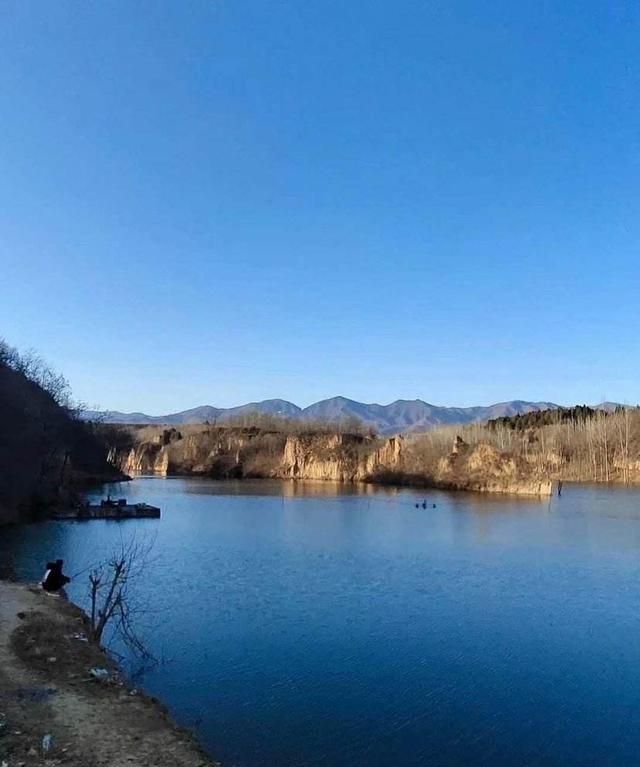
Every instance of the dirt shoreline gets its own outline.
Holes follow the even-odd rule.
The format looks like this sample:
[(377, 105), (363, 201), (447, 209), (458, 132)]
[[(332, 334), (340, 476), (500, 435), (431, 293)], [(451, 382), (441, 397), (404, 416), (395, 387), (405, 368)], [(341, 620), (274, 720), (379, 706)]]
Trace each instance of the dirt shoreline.
[[(78, 607), (57, 597), (50, 596), (37, 587), (0, 580), (0, 763), (12, 767), (43, 765), (50, 767), (218, 767), (203, 751), (189, 732), (176, 726), (160, 702), (130, 687), (101, 647), (83, 640), (86, 618)], [(99, 681), (91, 677), (89, 670), (95, 667), (109, 670), (108, 681)]]

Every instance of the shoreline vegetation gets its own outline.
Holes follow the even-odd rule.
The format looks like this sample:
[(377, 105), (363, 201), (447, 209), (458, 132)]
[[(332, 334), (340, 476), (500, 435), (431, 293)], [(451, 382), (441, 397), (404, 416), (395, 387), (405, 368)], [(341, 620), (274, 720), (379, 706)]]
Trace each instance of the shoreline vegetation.
[[(98, 643), (88, 640), (88, 618), (79, 607), (58, 597), (48, 595), (38, 587), (0, 580), (0, 688), (3, 694), (3, 705), (0, 717), (0, 760), (10, 764), (62, 764), (74, 767), (103, 764), (116, 765), (155, 765), (159, 767), (213, 767), (216, 763), (209, 759), (190, 732), (177, 726), (161, 703), (130, 685), (115, 663)], [(104, 669), (104, 674), (93, 676), (90, 669)]]
[(21, 353), (0, 339), (0, 418), (4, 426), (0, 438), (0, 524), (45, 518), (57, 509), (78, 505), (88, 487), (141, 474), (204, 476), (215, 478), (273, 478), (297, 480), (324, 480), (550, 497), (559, 481), (574, 481), (640, 483), (640, 409), (627, 407), (595, 409), (584, 406), (531, 411), (522, 415), (498, 417), (485, 423), (439, 426), (424, 432), (379, 436), (374, 425), (351, 417), (338, 421), (301, 421), (295, 418), (248, 412), (220, 424), (150, 425), (127, 425), (84, 420), (85, 406), (73, 401), (67, 381), (33, 352)]
[[(209, 477), (219, 479), (266, 478), (350, 482), (513, 494), (543, 497), (551, 495), (558, 480), (640, 483), (640, 409), (618, 408), (611, 412), (581, 408), (542, 411), (480, 424), (440, 427), (421, 433), (380, 437), (371, 426), (354, 419), (337, 422), (304, 422), (259, 414), (245, 414), (240, 419), (219, 425), (141, 426), (83, 421), (83, 406), (72, 401), (68, 383), (33, 353), (22, 354), (0, 340), (0, 465), (0, 525), (49, 517), (54, 510), (78, 503), (89, 486), (146, 474)], [(0, 683), (5, 701), (0, 719), (0, 757), (18, 763), (108, 764), (213, 765), (188, 733), (175, 726), (165, 709), (155, 700), (131, 688), (99, 643), (90, 639), (86, 616), (79, 607), (45, 594), (41, 589), (0, 580)], [(107, 669), (101, 681), (89, 673), (95, 667)], [(24, 689), (34, 691), (33, 697), (20, 697)]]
[(485, 424), (438, 427), (422, 433), (381, 437), (361, 422), (301, 424), (296, 421), (256, 414), (226, 425), (192, 424), (177, 427), (103, 424), (106, 442), (110, 445), (109, 460), (126, 475), (152, 474), (182, 476), (205, 476), (218, 479), (267, 478), (353, 482), (539, 496), (550, 496), (561, 481), (616, 482), (627, 484), (640, 483), (640, 409), (619, 407), (610, 412), (581, 406), (569, 409), (555, 409), (496, 419)]
[(97, 425), (81, 419), (82, 406), (73, 402), (69, 386), (63, 376), (55, 372), (34, 352), (21, 353), (0, 339), (0, 464), (0, 524), (46, 517), (51, 510), (78, 502), (87, 487), (123, 477), (108, 460), (108, 452)]

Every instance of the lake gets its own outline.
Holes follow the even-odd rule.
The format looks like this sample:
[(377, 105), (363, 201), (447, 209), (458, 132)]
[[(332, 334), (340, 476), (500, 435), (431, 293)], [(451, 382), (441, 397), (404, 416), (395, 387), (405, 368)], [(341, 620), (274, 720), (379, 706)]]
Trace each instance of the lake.
[[(142, 478), (112, 489), (113, 494), (162, 506), (162, 520), (51, 522), (0, 531), (0, 552), (23, 578), (38, 579), (48, 558), (63, 557), (71, 574), (102, 558), (133, 534), (140, 541), (154, 538), (153, 561), (136, 586), (147, 609), (139, 629), (160, 662), (141, 676), (141, 684), (167, 704), (177, 721), (194, 729), (201, 741), (225, 767), (286, 767), (515, 765), (629, 765), (637, 763), (640, 746), (640, 490), (565, 484), (562, 497), (543, 501), (421, 491), (262, 481), (217, 482), (204, 479)], [(70, 598), (86, 605), (86, 573), (70, 584)], [(426, 497), (430, 508), (414, 507)]]

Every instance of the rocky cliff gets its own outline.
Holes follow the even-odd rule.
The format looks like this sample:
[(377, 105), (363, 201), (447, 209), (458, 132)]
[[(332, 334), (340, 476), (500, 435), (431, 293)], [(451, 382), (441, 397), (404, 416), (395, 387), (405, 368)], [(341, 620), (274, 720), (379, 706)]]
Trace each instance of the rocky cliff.
[(553, 482), (546, 477), (537, 473), (528, 463), (508, 453), (501, 452), (489, 444), (482, 443), (472, 446), (457, 436), (450, 455), (440, 460), (435, 478), (437, 485), (444, 488), (469, 490), (479, 492), (491, 492), (539, 496), (550, 496), (553, 489)]
[(250, 428), (210, 426), (186, 426), (178, 430), (174, 428), (147, 427), (135, 429), (132, 444), (125, 449), (114, 450), (111, 457), (126, 474), (201, 475), (219, 478), (255, 477), (346, 482), (377, 482), (434, 486), (452, 489), (548, 496), (552, 489), (550, 480), (538, 475), (526, 462), (498, 451), (486, 444), (470, 446), (458, 437), (451, 453), (441, 458), (434, 467), (420, 462), (402, 436), (383, 439), (363, 435), (316, 432), (288, 433)]
[(109, 457), (127, 474), (204, 475), (221, 478), (262, 477), (315, 480), (329, 480), (343, 482), (366, 481), (382, 466), (400, 466), (402, 454), (402, 437), (395, 437), (384, 440), (359, 435), (318, 433), (287, 434), (261, 430), (256, 428), (186, 427), (182, 432), (175, 429), (160, 429), (155, 432), (149, 428), (138, 430), (132, 445), (125, 450), (113, 449)]

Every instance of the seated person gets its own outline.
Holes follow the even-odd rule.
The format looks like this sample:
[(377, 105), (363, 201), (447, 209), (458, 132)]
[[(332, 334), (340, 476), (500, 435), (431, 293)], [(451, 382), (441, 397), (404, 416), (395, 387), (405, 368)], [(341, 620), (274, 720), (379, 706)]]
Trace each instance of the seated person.
[(62, 573), (62, 569), (64, 563), (62, 559), (59, 559), (54, 562), (47, 563), (47, 569), (42, 581), (42, 588), (48, 592), (56, 592), (61, 590), (71, 579)]

